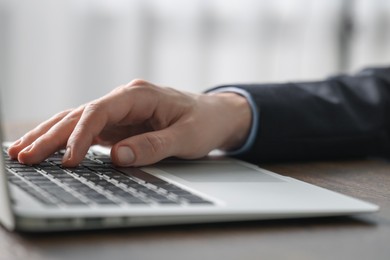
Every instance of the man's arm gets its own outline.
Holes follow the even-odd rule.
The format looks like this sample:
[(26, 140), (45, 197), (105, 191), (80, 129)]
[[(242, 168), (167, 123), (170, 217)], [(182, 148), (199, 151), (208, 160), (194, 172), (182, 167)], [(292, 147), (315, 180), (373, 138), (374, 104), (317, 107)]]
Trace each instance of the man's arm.
[[(240, 155), (244, 159), (256, 161), (274, 159), (319, 159), (349, 156), (360, 156), (387, 152), (390, 146), (389, 136), (390, 68), (366, 70), (354, 76), (340, 76), (320, 82), (232, 86), (248, 92), (254, 102), (248, 100), (238, 93), (226, 93), (192, 94), (157, 86), (141, 80), (135, 80), (128, 84), (117, 88), (105, 96), (74, 109), (61, 112), (29, 132), (13, 144), (9, 149), (10, 156), (28, 164), (38, 163), (58, 149), (67, 149), (62, 162), (66, 166), (76, 166), (82, 159), (91, 144), (112, 145), (111, 155), (114, 163), (123, 166), (137, 166), (150, 164), (170, 156), (190, 159), (202, 157), (217, 148), (232, 151), (243, 151)], [(250, 136), (255, 136), (252, 143)]]
[(390, 145), (389, 139), (390, 107), (390, 68), (378, 68), (365, 70), (353, 76), (340, 76), (317, 82), (273, 84), (222, 86), (218, 88), (233, 87), (240, 88), (250, 93), (258, 108), (259, 125), (256, 137), (250, 149), (240, 155), (241, 158), (253, 161), (270, 160), (322, 159), (372, 155), (388, 153)]

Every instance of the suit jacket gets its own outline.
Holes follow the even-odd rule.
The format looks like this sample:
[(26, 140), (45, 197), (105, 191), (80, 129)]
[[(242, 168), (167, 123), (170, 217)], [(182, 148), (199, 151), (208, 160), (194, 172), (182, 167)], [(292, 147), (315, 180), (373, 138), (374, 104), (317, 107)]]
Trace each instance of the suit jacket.
[(366, 69), (355, 75), (343, 75), (316, 82), (273, 84), (234, 85), (217, 87), (237, 87), (245, 90), (251, 94), (257, 105), (259, 120), (259, 126), (255, 141), (249, 150), (239, 156), (243, 159), (254, 161), (272, 160), (333, 159), (337, 158), (389, 154), (390, 150), (390, 67), (388, 68), (380, 68)]

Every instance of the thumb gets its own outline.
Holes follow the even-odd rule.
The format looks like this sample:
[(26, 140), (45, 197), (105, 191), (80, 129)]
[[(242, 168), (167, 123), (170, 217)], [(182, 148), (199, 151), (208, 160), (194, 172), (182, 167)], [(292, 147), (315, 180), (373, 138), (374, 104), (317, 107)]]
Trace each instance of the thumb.
[(141, 166), (155, 163), (165, 158), (173, 155), (174, 138), (172, 138), (172, 133), (168, 129), (164, 129), (164, 130), (149, 132), (134, 136), (130, 137), (119, 142), (114, 145), (111, 150), (111, 156), (113, 163), (119, 166)]

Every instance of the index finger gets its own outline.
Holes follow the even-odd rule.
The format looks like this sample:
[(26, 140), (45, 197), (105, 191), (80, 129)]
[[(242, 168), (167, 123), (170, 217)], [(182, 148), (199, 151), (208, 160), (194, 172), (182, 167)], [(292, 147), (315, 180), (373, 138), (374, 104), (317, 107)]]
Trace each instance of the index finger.
[(63, 161), (63, 165), (67, 167), (73, 167), (78, 165), (83, 159), (92, 143), (105, 127), (117, 124), (126, 119), (126, 124), (138, 123), (148, 119), (153, 116), (153, 111), (155, 110), (156, 98), (149, 90), (143, 91), (149, 87), (134, 88), (132, 84), (120, 87), (103, 97), (86, 105), (80, 119), (69, 137), (66, 147), (66, 152)]

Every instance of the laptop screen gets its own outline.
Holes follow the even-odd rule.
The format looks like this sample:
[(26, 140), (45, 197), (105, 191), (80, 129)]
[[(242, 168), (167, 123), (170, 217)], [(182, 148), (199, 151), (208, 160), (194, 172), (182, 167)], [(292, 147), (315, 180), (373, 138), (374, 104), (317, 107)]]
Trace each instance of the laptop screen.
[[(7, 180), (4, 162), (3, 151), (1, 151), (0, 160), (0, 220), (1, 224), (8, 228), (9, 230), (13, 230), (15, 226), (15, 222), (13, 214), (11, 208), (11, 204), (10, 200), (8, 182)], [(2, 122), (1, 107), (0, 110), (0, 143), (2, 146), (3, 142), (3, 126)], [(0, 104), (4, 104), (1, 101)], [(1, 95), (0, 97), (0, 102), (1, 100)], [(1, 149), (3, 149), (2, 147), (1, 145)]]

